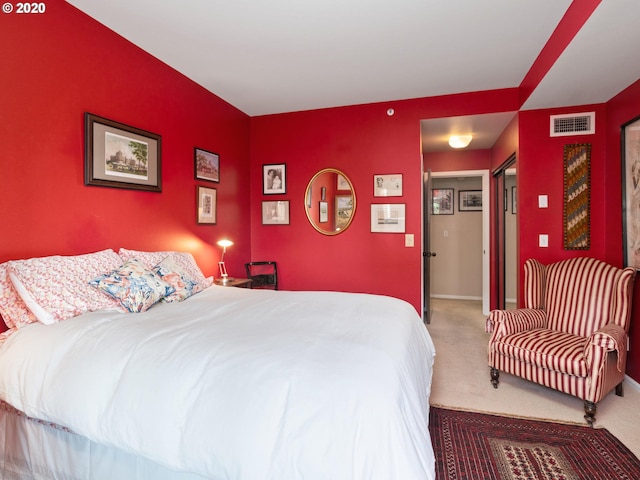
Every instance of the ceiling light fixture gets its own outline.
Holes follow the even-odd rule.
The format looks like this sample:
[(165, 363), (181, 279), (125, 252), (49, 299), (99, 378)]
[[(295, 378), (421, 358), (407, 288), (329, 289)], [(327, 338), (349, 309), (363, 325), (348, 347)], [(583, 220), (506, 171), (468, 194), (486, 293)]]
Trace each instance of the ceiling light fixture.
[(466, 148), (470, 143), (472, 139), (472, 135), (470, 133), (465, 135), (451, 135), (448, 142), (451, 147), (457, 149)]

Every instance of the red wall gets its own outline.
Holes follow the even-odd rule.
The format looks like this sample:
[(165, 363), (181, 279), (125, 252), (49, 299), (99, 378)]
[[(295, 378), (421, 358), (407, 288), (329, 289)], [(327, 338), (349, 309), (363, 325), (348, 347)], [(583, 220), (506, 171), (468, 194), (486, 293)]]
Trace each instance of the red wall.
[[(420, 119), (518, 110), (518, 89), (474, 93), (256, 117), (251, 119), (251, 192), (261, 192), (262, 164), (287, 163), (287, 193), (283, 195), (252, 195), (251, 212), (252, 246), (252, 260), (274, 260), (278, 262), (282, 289), (320, 289), (363, 292), (390, 295), (405, 299), (420, 312), (422, 301), (421, 269), (422, 263), (422, 171), (420, 145)], [(344, 232), (335, 236), (322, 236), (309, 223), (304, 212), (304, 193), (310, 179), (319, 169), (333, 167), (344, 171), (353, 183), (357, 199), (356, 213), (352, 225)], [(415, 247), (405, 247), (404, 234), (370, 232), (370, 207), (372, 203), (406, 203), (406, 232), (415, 235)], [(261, 201), (279, 199), (290, 201), (290, 226), (261, 225)], [(403, 174), (403, 196), (386, 198), (374, 197), (374, 174)], [(389, 108), (396, 110), (393, 116), (386, 115)]]
[[(607, 167), (605, 180), (607, 191), (605, 198), (607, 206), (613, 214), (608, 216), (605, 227), (608, 233), (605, 246), (610, 258), (616, 260), (616, 263), (621, 263), (623, 258), (623, 245), (621, 236), (616, 233), (622, 231), (622, 218), (621, 203), (622, 193), (621, 160), (621, 126), (640, 115), (640, 79), (607, 103), (606, 144)], [(640, 277), (636, 277), (634, 301), (630, 334), (630, 349), (628, 358), (627, 373), (637, 381), (640, 381)]]
[[(249, 174), (249, 120), (247, 116), (63, 1), (47, 2), (46, 15), (4, 15), (0, 32), (0, 43), (3, 47), (0, 65), (0, 146), (0, 191), (2, 196), (0, 212), (0, 260), (55, 254), (76, 254), (105, 248), (176, 249), (191, 251), (206, 274), (213, 274), (221, 251), (212, 243), (226, 235), (237, 243), (227, 254), (230, 274), (241, 274), (250, 251), (248, 182)], [(162, 135), (162, 194), (83, 185), (84, 115), (86, 111), (129, 125)], [(220, 153), (221, 183), (207, 185), (218, 189), (218, 221), (216, 226), (196, 226), (196, 185), (193, 152), (195, 146)]]
[[(620, 264), (620, 255), (607, 249), (607, 239), (610, 233), (607, 229), (607, 213), (612, 211), (610, 194), (618, 205), (614, 210), (618, 214), (620, 196), (607, 190), (606, 183), (608, 164), (605, 147), (606, 113), (604, 104), (560, 109), (519, 112), (519, 153), (517, 161), (518, 175), (518, 187), (520, 270), (527, 258), (535, 258), (545, 264), (562, 259), (580, 256), (591, 256), (616, 264)], [(563, 243), (563, 211), (564, 145), (576, 143), (591, 143), (591, 245), (589, 250), (565, 250)], [(559, 137), (549, 137), (550, 114), (591, 112), (596, 111), (596, 134)], [(538, 234), (549, 234), (549, 248), (543, 248), (538, 246)], [(548, 195), (548, 208), (538, 208), (538, 195)]]
[(491, 150), (474, 150), (464, 151), (466, 150), (456, 151), (451, 150), (439, 152), (428, 152), (424, 154), (424, 167), (425, 171), (430, 168), (432, 172), (462, 171), (467, 170), (488, 170), (491, 166)]
[[(518, 187), (520, 271), (525, 260), (534, 257), (545, 263), (577, 256), (589, 256), (601, 259), (617, 266), (622, 266), (623, 255), (622, 232), (622, 192), (620, 134), (620, 125), (640, 114), (640, 80), (605, 105), (583, 106), (561, 109), (520, 112), (520, 152), (518, 160)], [(564, 250), (562, 233), (563, 225), (563, 146), (570, 143), (591, 143), (591, 248), (587, 250)], [(549, 114), (588, 112), (596, 111), (596, 135), (549, 138)], [(638, 325), (640, 314), (640, 280), (635, 283), (634, 303), (630, 333), (630, 348), (626, 373), (636, 380), (640, 380), (640, 331)], [(537, 198), (539, 194), (549, 194), (549, 209), (539, 209)], [(537, 245), (539, 233), (549, 233), (549, 248), (541, 248)]]

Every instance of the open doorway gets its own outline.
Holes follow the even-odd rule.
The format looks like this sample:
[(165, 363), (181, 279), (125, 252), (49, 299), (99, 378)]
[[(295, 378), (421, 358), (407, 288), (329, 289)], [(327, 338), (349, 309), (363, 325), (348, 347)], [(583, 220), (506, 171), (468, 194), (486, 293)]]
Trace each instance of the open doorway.
[(432, 198), (433, 193), (440, 194), (450, 202), (444, 209), (434, 208), (424, 214), (431, 216), (429, 223), (429, 231), (425, 233), (425, 244), (429, 243), (429, 250), (434, 253), (423, 269), (423, 273), (430, 286), (430, 290), (424, 297), (475, 300), (481, 300), (483, 313), (489, 315), (490, 274), (489, 263), (490, 222), (489, 201), (489, 170), (468, 170), (464, 171), (431, 172), (431, 192), (424, 192), (425, 198)]
[[(518, 112), (502, 112), (498, 113), (472, 115), (421, 120), (421, 147), (423, 172), (431, 170), (430, 181), (449, 177), (455, 179), (459, 178), (480, 177), (482, 182), (482, 209), (481, 214), (477, 208), (472, 213), (481, 216), (481, 240), (475, 240), (473, 247), (459, 247), (467, 249), (473, 249), (478, 253), (482, 268), (481, 275), (473, 274), (480, 278), (482, 293), (482, 310), (484, 314), (489, 314), (492, 267), (490, 263), (490, 247), (493, 233), (490, 228), (490, 170), (493, 160), (493, 147), (504, 132), (508, 131), (506, 138), (508, 144), (517, 128), (513, 128), (513, 121)], [(423, 306), (428, 305), (432, 290), (425, 288), (436, 278), (436, 291), (440, 277), (439, 268), (450, 270), (450, 265), (456, 262), (443, 262), (436, 249), (438, 240), (454, 245), (450, 236), (451, 231), (443, 227), (437, 233), (436, 244), (428, 248), (430, 236), (437, 227), (426, 227), (432, 219), (429, 215), (431, 198), (431, 192), (423, 187), (425, 199), (423, 266), (423, 280), (427, 279), (424, 290)], [(468, 210), (459, 210), (460, 192), (474, 191), (478, 188), (477, 184), (469, 186), (454, 187), (454, 216), (463, 221), (473, 218)], [(454, 149), (450, 142), (452, 134), (464, 135), (471, 134), (472, 139), (466, 148)], [(477, 290), (471, 293), (466, 292), (442, 293), (434, 291), (434, 295), (443, 295), (447, 298), (475, 298), (478, 294)], [(455, 274), (458, 280), (466, 280), (472, 276), (471, 271), (459, 266)], [(430, 268), (430, 260), (434, 260), (433, 268)], [(424, 259), (426, 254), (430, 255), (428, 259)]]

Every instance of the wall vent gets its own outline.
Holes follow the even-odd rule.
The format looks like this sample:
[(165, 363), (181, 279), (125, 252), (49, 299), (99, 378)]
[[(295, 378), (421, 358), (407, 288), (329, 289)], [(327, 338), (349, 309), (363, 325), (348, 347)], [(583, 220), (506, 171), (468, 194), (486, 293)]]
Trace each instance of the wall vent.
[(595, 112), (590, 112), (586, 113), (574, 114), (552, 115), (550, 117), (550, 137), (576, 135), (580, 135), (595, 134)]

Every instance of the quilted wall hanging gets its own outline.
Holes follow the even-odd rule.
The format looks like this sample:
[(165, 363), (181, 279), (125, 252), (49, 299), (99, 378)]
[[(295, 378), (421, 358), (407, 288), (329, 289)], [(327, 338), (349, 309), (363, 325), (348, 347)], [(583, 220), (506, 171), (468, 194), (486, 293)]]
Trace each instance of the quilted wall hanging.
[(564, 249), (569, 250), (588, 250), (590, 246), (590, 162), (591, 144), (570, 144), (564, 146)]

